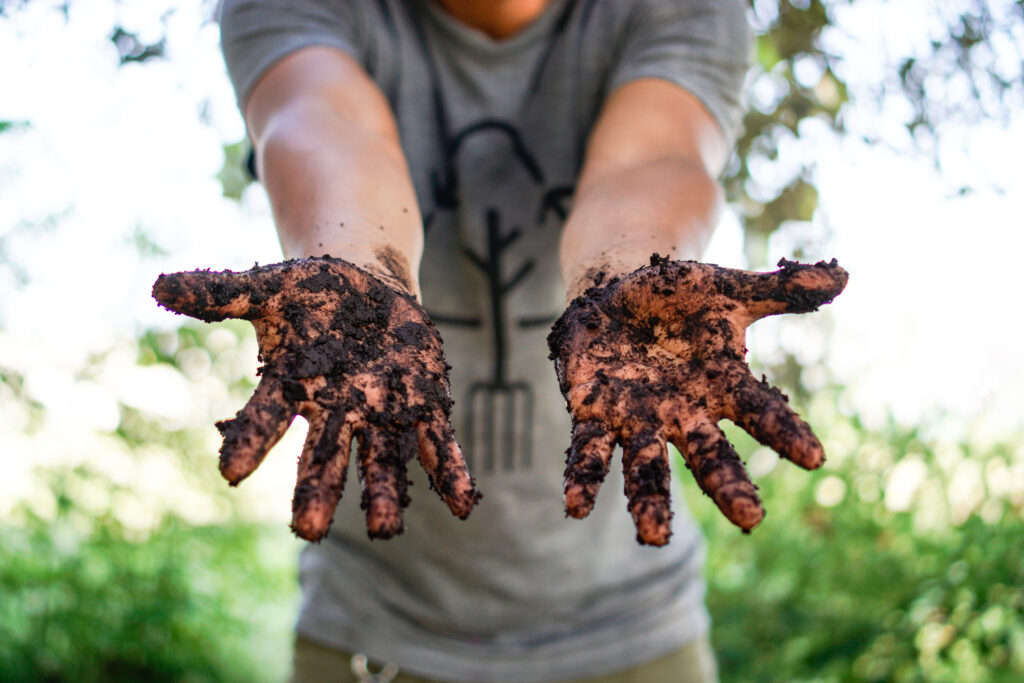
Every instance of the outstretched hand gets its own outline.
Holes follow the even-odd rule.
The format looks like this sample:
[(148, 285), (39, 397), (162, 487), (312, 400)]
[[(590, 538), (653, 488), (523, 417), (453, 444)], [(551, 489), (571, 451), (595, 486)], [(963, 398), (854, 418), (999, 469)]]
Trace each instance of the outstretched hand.
[(456, 516), (466, 518), (479, 498), (449, 423), (451, 398), (440, 336), (415, 298), (346, 261), (324, 257), (289, 261), (240, 272), (193, 271), (159, 276), (152, 293), (165, 308), (209, 322), (232, 318), (248, 319), (256, 329), (262, 364), (260, 381), (250, 401), (231, 419), (216, 424), (224, 439), (220, 454), (220, 471), (235, 486), (255, 470), (271, 447), (282, 437), (296, 414), (301, 414), (310, 425), (299, 463), (293, 506), (292, 528), (299, 537), (315, 542), (325, 536), (343, 489), (353, 437), (358, 441), (359, 474), (363, 484), (362, 505), (370, 538), (388, 538), (403, 531), (402, 510), (409, 502), (406, 463), (417, 454), (433, 486)]
[(716, 423), (724, 417), (736, 423), (758, 440), (801, 467), (814, 470), (825, 461), (822, 446), (809, 427), (787, 404), (787, 398), (764, 380), (756, 381), (745, 361), (745, 328), (756, 320), (774, 314), (811, 312), (841, 293), (849, 276), (836, 262), (807, 265), (781, 260), (778, 272), (755, 273), (693, 262), (672, 261), (653, 255), (650, 266), (606, 282), (599, 272), (592, 287), (573, 301), (554, 327), (548, 341), (561, 388), (574, 423), (565, 473), (565, 504), (568, 515), (581, 519), (590, 513), (616, 444), (622, 444), (626, 494), (640, 543), (666, 545), (671, 534), (669, 493), (670, 475), (666, 446), (670, 441), (681, 453), (700, 486), (729, 520), (747, 532), (761, 522), (765, 511), (742, 462)]

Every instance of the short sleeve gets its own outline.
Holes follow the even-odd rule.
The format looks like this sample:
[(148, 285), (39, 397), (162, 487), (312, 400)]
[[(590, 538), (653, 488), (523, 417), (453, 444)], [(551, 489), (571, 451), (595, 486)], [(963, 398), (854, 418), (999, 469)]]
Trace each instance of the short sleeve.
[(619, 58), (612, 71), (610, 88), (614, 89), (628, 82), (643, 78), (657, 78), (667, 80), (687, 90), (699, 99), (718, 123), (730, 149), (734, 143), (739, 131), (742, 112), (740, 94), (750, 59), (751, 37), (742, 0), (638, 0), (634, 4), (621, 38)]
[(360, 60), (366, 48), (365, 39), (366, 33), (355, 8), (356, 3), (333, 0), (223, 0), (220, 11), (221, 47), (239, 107), (242, 109), (252, 89), (261, 76), (278, 61), (294, 51), (314, 45), (335, 47)]

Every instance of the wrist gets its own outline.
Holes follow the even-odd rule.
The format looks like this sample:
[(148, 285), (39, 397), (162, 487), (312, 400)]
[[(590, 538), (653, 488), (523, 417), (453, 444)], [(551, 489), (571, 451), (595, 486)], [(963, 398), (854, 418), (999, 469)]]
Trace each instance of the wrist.
[(408, 258), (400, 251), (391, 245), (384, 245), (374, 249), (373, 258), (360, 265), (369, 272), (393, 287), (421, 302), (422, 298), (418, 280), (414, 275)]
[(327, 258), (346, 262), (372, 275), (389, 286), (420, 301), (421, 292), (415, 272), (410, 263), (410, 256), (397, 248), (389, 244), (370, 245), (365, 243), (354, 244), (338, 240), (330, 241), (325, 240), (314, 245), (307, 244), (285, 247), (286, 258)]
[(648, 248), (619, 252), (613, 256), (605, 254), (594, 260), (571, 271), (567, 279), (567, 304), (583, 294), (590, 288), (608, 286), (643, 268), (661, 264), (674, 260), (685, 260), (679, 255), (663, 255), (656, 250), (652, 251)]

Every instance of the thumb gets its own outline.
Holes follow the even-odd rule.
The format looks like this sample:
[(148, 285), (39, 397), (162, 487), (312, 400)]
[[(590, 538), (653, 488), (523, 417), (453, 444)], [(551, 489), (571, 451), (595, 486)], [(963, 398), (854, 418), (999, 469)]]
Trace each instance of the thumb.
[(168, 274), (161, 274), (153, 285), (152, 296), (164, 307), (177, 313), (187, 315), (208, 322), (220, 321), (226, 318), (254, 318), (259, 315), (264, 298), (254, 286), (254, 275), (248, 272), (198, 270)]
[(842, 292), (848, 282), (848, 274), (834, 259), (830, 262), (821, 261), (812, 265), (798, 263), (782, 259), (779, 263), (779, 270), (769, 273), (755, 273), (743, 271), (730, 271), (715, 274), (719, 280), (732, 277), (730, 298), (737, 300), (746, 310), (751, 320), (782, 313), (803, 313), (815, 311), (822, 305), (829, 303)]

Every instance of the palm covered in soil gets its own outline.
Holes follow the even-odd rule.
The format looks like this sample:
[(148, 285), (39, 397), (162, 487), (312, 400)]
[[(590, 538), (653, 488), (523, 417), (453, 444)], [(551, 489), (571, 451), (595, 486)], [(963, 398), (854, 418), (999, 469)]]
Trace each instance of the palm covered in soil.
[(815, 469), (825, 461), (822, 446), (807, 424), (794, 413), (783, 394), (763, 380), (755, 379), (745, 361), (745, 328), (763, 316), (814, 311), (844, 289), (848, 274), (834, 262), (809, 266), (781, 260), (779, 272), (754, 273), (692, 262), (676, 262), (654, 256), (650, 266), (605, 283), (599, 274), (593, 287), (573, 301), (554, 327), (549, 342), (560, 385), (574, 424), (565, 474), (566, 513), (579, 519), (589, 514), (617, 443), (622, 445), (626, 492), (640, 543), (663, 546), (671, 536), (669, 491), (670, 475), (666, 446), (669, 441), (678, 448), (703, 491), (712, 498), (727, 518), (747, 532), (761, 521), (765, 512), (743, 464), (717, 424), (722, 417), (734, 421), (759, 441), (803, 468)]
[(165, 308), (209, 322), (231, 318), (248, 319), (256, 329), (262, 364), (260, 381), (250, 401), (231, 419), (217, 424), (224, 438), (220, 454), (220, 471), (233, 486), (252, 473), (299, 413), (310, 423), (300, 460), (293, 504), (293, 531), (306, 540), (320, 540), (327, 532), (345, 481), (352, 439), (358, 442), (358, 462), (369, 536), (385, 539), (403, 531), (402, 510), (408, 504), (406, 463), (417, 454), (433, 485), (455, 515), (466, 518), (479, 498), (451, 429), (447, 367), (438, 333), (415, 298), (346, 261), (325, 257), (290, 261), (239, 272), (194, 271), (160, 276), (153, 288), (154, 296)]

